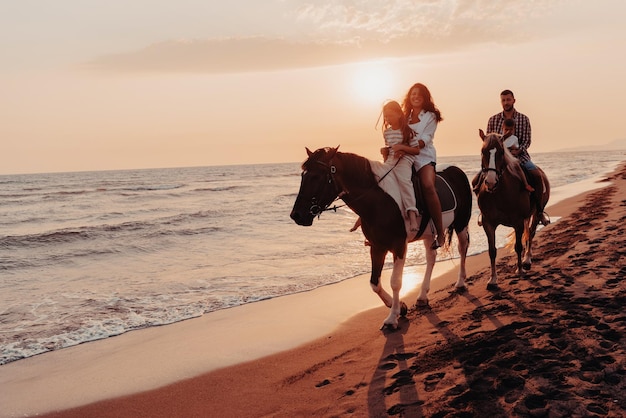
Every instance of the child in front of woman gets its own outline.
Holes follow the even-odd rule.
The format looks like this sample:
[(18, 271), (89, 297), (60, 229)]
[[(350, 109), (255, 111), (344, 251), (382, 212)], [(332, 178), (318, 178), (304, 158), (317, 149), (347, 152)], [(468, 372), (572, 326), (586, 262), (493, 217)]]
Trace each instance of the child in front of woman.
[[(404, 214), (409, 220), (409, 238), (413, 238), (418, 231), (417, 212), (415, 194), (412, 179), (412, 168), (414, 161), (414, 156), (405, 153), (398, 155), (393, 149), (394, 145), (402, 144), (409, 145), (415, 135), (415, 133), (408, 123), (401, 106), (397, 101), (389, 101), (383, 106), (382, 113), (384, 121), (382, 126), (385, 145), (381, 150), (387, 175), (392, 177), (399, 188)], [(360, 217), (351, 230), (352, 231), (356, 230), (360, 225)]]

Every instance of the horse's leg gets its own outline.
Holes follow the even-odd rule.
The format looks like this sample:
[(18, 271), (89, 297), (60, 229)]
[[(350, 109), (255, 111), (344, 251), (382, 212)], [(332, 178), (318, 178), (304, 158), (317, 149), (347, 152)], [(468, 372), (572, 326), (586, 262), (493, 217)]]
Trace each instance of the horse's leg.
[(495, 233), (496, 227), (492, 226), (490, 223), (483, 221), (483, 228), (487, 237), (488, 243), (488, 250), (490, 259), (491, 269), (491, 276), (486, 288), (491, 289), (498, 289), (497, 281), (496, 264), (496, 260), (497, 250), (495, 240)]
[(455, 287), (458, 291), (466, 288), (465, 280), (467, 276), (466, 271), (466, 261), (467, 253), (469, 246), (469, 232), (467, 226), (463, 230), (457, 233), (458, 245), (458, 249), (460, 257), (460, 262), (458, 278)]
[(373, 291), (380, 297), (384, 304), (388, 307), (392, 307), (392, 297), (383, 288), (380, 279), (387, 251), (376, 248), (373, 245), (370, 249), (370, 252), (372, 268), (371, 272), (370, 283)]
[(405, 258), (399, 258), (394, 255), (394, 263), (391, 276), (390, 283), (393, 295), (391, 307), (389, 315), (385, 320), (382, 328), (398, 329), (398, 320), (401, 314), (401, 309), (400, 292), (402, 284), (403, 269), (405, 262)]
[(520, 228), (519, 226), (515, 228), (515, 250), (517, 257), (517, 272), (519, 276), (523, 276), (522, 257), (522, 252), (524, 248), (522, 243), (522, 239), (524, 231), (524, 225)]
[(434, 242), (434, 236), (427, 236), (423, 241), (425, 249), (426, 258), (427, 262), (426, 268), (423, 279), (420, 292), (417, 298), (416, 305), (418, 308), (428, 306), (428, 293), (430, 289), (430, 284), (433, 270), (436, 260), (437, 251), (432, 249), (432, 246)]
[(524, 233), (522, 241), (523, 245), (524, 252), (524, 256), (522, 262), (522, 268), (525, 270), (530, 270), (532, 263), (532, 240), (533, 240), (538, 222), (538, 218), (535, 214), (530, 218), (524, 220)]

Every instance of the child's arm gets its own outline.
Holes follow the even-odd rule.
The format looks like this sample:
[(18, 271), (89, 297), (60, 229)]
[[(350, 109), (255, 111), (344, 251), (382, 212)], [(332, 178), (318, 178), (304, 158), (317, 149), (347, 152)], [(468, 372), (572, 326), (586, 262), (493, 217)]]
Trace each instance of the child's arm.
[(510, 147), (509, 146), (509, 150), (513, 156), (518, 157), (520, 153), (520, 151), (518, 147), (514, 146)]

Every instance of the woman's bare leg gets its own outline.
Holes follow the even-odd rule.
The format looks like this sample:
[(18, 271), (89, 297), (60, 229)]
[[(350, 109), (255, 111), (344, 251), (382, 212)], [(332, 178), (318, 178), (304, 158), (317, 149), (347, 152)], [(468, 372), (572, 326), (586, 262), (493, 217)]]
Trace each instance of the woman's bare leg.
[(440, 201), (435, 188), (435, 167), (429, 164), (421, 168), (418, 173), (419, 174), (420, 182), (425, 201), (437, 232), (437, 240), (438, 246), (442, 246), (445, 242), (445, 236), (442, 221), (442, 211)]

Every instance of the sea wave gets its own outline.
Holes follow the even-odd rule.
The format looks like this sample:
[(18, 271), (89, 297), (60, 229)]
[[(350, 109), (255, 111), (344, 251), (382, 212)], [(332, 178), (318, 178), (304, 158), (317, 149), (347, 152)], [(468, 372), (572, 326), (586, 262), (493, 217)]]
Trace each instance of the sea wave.
[[(300, 163), (281, 164), (29, 175), (0, 177), (0, 195), (13, 197), (1, 200), (0, 273), (0, 364), (48, 351), (120, 334), (134, 329), (167, 324), (207, 313), (273, 297), (309, 290), (369, 272), (370, 260), (361, 232), (348, 233), (356, 217), (348, 207), (342, 207), (336, 212), (326, 212), (309, 228), (298, 227), (288, 217), (298, 191), (300, 175)], [(548, 173), (553, 186), (571, 183), (582, 176), (595, 176), (611, 163), (623, 160), (624, 154), (581, 155), (540, 154), (532, 158)], [(475, 226), (477, 210), (474, 206), (471, 253), (483, 252), (487, 246), (483, 232)], [(477, 156), (441, 160), (456, 164), (471, 177), (479, 169)], [(422, 242), (410, 245), (406, 262), (411, 265), (425, 263)], [(453, 251), (440, 257), (457, 257)], [(385, 268), (392, 264), (389, 256)]]
[[(156, 229), (159, 233), (190, 235), (195, 228), (186, 228), (182, 230), (168, 230), (162, 228), (186, 224), (189, 220), (210, 218), (213, 214), (222, 212), (207, 210), (180, 214), (147, 220), (124, 222), (116, 224), (105, 224), (75, 228), (69, 228), (32, 234), (0, 237), (0, 248), (11, 249), (27, 247), (47, 246), (53, 244), (58, 244), (90, 240), (101, 238), (103, 233), (136, 233), (140, 231), (148, 231), (151, 237)], [(209, 227), (200, 225), (197, 229), (200, 233), (220, 230), (217, 226)]]

